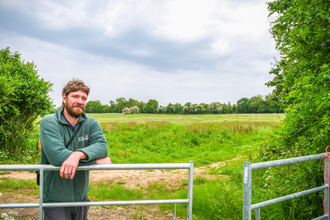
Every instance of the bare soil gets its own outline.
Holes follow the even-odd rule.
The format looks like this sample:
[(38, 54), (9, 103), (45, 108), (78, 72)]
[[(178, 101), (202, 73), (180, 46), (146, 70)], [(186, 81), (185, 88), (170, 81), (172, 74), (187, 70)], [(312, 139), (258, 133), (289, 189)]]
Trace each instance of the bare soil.
[[(110, 181), (114, 183), (120, 182), (122, 186), (132, 189), (148, 187), (149, 184), (166, 185), (169, 189), (180, 186), (184, 181), (188, 181), (188, 170), (104, 170), (100, 171), (94, 170), (90, 172), (90, 182), (97, 183), (101, 181), (106, 182)], [(140, 206), (116, 206), (112, 207), (106, 206), (92, 206), (89, 211), (88, 218), (90, 220), (106, 219), (121, 220), (141, 219), (146, 220), (156, 219), (161, 220), (174, 219), (174, 214), (168, 211), (164, 212), (159, 209), (158, 205), (142, 205)], [(3, 193), (0, 197), (0, 204), (15, 203), (39, 203), (39, 195), (34, 195), (30, 192), (26, 190), (24, 191), (21, 190), (14, 193)], [(17, 212), (19, 216), (15, 216), (11, 213), (9, 216), (13, 217), (17, 220), (38, 219), (39, 208), (16, 208), (14, 209), (1, 209), (0, 214), (12, 212)], [(212, 167), (219, 167), (224, 165), (223, 161), (210, 165), (194, 169), (194, 178), (199, 177), (203, 177), (209, 179), (221, 178), (223, 175), (206, 175), (207, 171)], [(7, 172), (6, 174), (0, 175), (0, 179), (5, 177), (11, 179), (36, 180), (36, 174), (33, 172), (24, 171), (20, 172)], [(177, 215), (176, 219), (181, 220)]]

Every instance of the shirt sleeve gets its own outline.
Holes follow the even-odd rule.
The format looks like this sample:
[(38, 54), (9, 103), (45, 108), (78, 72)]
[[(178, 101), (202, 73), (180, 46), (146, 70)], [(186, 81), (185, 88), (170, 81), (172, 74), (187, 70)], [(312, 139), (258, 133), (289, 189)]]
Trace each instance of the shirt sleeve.
[[(83, 152), (89, 157), (86, 159), (80, 161), (84, 163), (99, 159), (104, 158), (108, 156), (108, 146), (107, 142), (103, 133), (103, 131), (100, 125), (96, 119), (92, 118), (90, 118), (91, 122), (90, 123), (90, 128), (89, 141), (88, 146), (77, 150)], [(85, 165), (87, 164), (82, 164)]]

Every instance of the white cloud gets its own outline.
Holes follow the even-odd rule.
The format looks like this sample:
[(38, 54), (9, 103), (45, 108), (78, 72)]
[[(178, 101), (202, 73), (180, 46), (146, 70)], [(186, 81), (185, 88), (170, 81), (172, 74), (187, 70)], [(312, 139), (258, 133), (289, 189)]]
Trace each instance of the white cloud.
[[(61, 91), (66, 83), (73, 78), (83, 79), (91, 88), (90, 100), (100, 100), (105, 104), (120, 97), (131, 98), (146, 102), (150, 99), (157, 99), (161, 105), (178, 102), (183, 104), (189, 101), (194, 103), (218, 101), (235, 103), (240, 98), (253, 96), (258, 94), (265, 95), (272, 90), (263, 85), (272, 77), (268, 74), (272, 57), (277, 54), (268, 32), (269, 24), (265, 2), (252, 3), (247, 0), (243, 2), (207, 0), (203, 1), (191, 0), (162, 0), (158, 1), (148, 0), (139, 1), (129, 0), (99, 1), (28, 1), (16, 1), (2, 0), (0, 4), (0, 18), (13, 23), (0, 27), (0, 48), (10, 46), (13, 51), (19, 51), (27, 61), (35, 60), (41, 77), (53, 83), (54, 92), (50, 93), (56, 104), (60, 105)], [(15, 20), (9, 17), (15, 15)]]

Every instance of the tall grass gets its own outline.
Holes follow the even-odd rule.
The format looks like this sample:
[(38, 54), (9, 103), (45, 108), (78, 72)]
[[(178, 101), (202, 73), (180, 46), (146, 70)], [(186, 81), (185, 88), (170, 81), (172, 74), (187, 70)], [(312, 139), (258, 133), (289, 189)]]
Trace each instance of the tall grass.
[[(195, 167), (203, 166), (217, 162), (223, 161), (225, 166), (213, 168), (206, 172), (211, 175), (216, 175), (219, 177), (214, 180), (198, 179), (194, 186), (193, 207), (194, 219), (241, 219), (242, 215), (242, 163), (245, 161), (251, 161), (257, 154), (257, 149), (267, 142), (272, 131), (281, 124), (274, 121), (234, 121), (225, 120), (217, 122), (206, 122), (200, 123), (195, 121), (188, 124), (184, 123), (172, 123), (168, 121), (155, 121), (139, 122), (135, 121), (123, 122), (101, 122), (109, 147), (109, 153), (114, 163), (176, 163), (194, 161)], [(186, 184), (188, 183), (183, 182), (181, 187), (175, 190), (168, 190), (166, 186), (156, 185), (140, 190), (147, 191), (147, 198), (152, 199), (180, 199), (187, 198), (187, 193)], [(186, 205), (177, 205), (177, 215), (185, 217), (187, 212)], [(173, 210), (173, 205), (162, 205), (161, 208), (166, 209)], [(134, 195), (131, 199), (138, 199)], [(225, 174), (225, 178), (220, 176)]]
[(215, 123), (194, 123), (189, 125), (173, 124), (165, 121), (163, 122), (149, 122), (145, 123), (127, 122), (117, 123), (119, 122), (100, 122), (108, 142), (110, 155), (114, 163), (169, 163), (194, 161), (195, 166), (205, 165), (234, 158), (247, 151), (247, 147), (252, 147), (256, 149), (258, 145), (263, 139), (267, 138), (266, 134), (279, 124), (271, 122), (246, 122), (238, 121)]

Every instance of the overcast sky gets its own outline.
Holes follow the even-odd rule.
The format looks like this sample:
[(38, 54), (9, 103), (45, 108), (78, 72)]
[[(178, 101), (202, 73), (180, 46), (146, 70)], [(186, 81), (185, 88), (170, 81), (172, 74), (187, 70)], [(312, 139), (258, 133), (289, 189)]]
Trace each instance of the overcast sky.
[(119, 97), (132, 98), (146, 102), (150, 99), (156, 99), (162, 106), (171, 103), (210, 103), (216, 101), (234, 104), (241, 98), (245, 97), (249, 98), (258, 94), (265, 95), (273, 91), (264, 84), (272, 78), (269, 72), (273, 58), (279, 56), (269, 30), (273, 17), (268, 18), (266, 1), (258, 0), (111, 0), (95, 0), (91, 1), (79, 0), (58, 0), (54, 1), (44, 0), (0, 0), (0, 49), (10, 47), (12, 51), (18, 51), (25, 60), (36, 64), (40, 77), (53, 83), (53, 91), (49, 94), (58, 107), (61, 103), (61, 91), (65, 84), (73, 78), (80, 78), (92, 89), (88, 100), (100, 100), (104, 105)]

